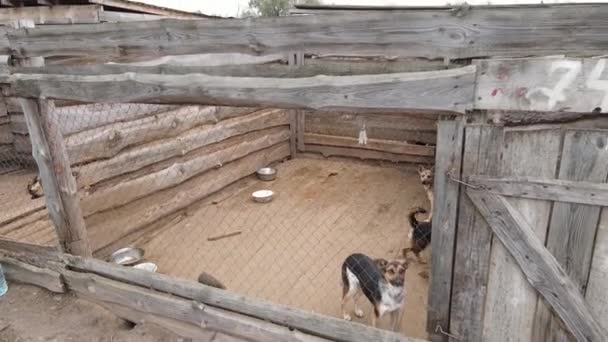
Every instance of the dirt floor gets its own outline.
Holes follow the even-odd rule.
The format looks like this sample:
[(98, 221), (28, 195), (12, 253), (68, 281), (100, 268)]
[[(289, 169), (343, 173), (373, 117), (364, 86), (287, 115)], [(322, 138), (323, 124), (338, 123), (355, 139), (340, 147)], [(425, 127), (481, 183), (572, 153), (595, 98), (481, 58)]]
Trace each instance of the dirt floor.
[[(25, 342), (44, 341), (67, 342), (71, 341), (110, 342), (184, 342), (192, 340), (182, 338), (154, 325), (146, 324), (134, 326), (112, 314), (99, 306), (77, 298), (71, 295), (58, 295), (37, 287), (11, 283), (7, 294), (0, 298), (0, 342)], [(210, 333), (208, 338), (199, 342), (232, 342), (237, 341), (225, 335)]]
[(27, 185), (33, 178), (37, 174), (32, 170), (20, 170), (13, 172), (0, 175), (0, 236), (13, 239), (19, 241), (52, 246), (57, 245), (56, 233), (48, 216), (45, 205), (45, 199), (41, 197), (33, 200), (27, 190)]
[[(414, 169), (402, 170), (392, 167), (382, 167), (338, 161), (318, 160), (303, 158), (289, 161), (278, 165), (278, 178), (272, 182), (262, 182), (251, 177), (240, 182), (233, 192), (214, 202), (188, 211), (186, 216), (140, 238), (134, 244), (145, 249), (147, 260), (159, 264), (158, 272), (195, 280), (203, 269), (218, 278), (232, 291), (341, 318), (340, 309), (341, 289), (340, 268), (343, 261), (350, 253), (361, 252), (373, 257), (396, 258), (403, 247), (408, 245), (407, 211), (414, 206), (428, 207), (425, 194)], [(400, 331), (409, 336), (425, 338), (426, 311), (428, 280), (418, 274), (428, 270), (428, 266), (413, 262), (406, 274), (406, 307)], [(255, 203), (251, 200), (251, 192), (261, 189), (271, 189), (277, 194), (273, 201), (265, 204)], [(365, 317), (359, 321), (368, 324), (372, 305), (364, 304)], [(237, 235), (214, 240), (212, 238), (232, 233)], [(388, 317), (379, 323), (381, 327), (388, 327)]]

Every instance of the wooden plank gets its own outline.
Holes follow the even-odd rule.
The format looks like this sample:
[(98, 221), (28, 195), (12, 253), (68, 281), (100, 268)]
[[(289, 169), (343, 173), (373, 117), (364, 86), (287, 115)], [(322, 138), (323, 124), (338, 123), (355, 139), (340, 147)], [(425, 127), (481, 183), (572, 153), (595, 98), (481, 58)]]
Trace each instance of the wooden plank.
[(194, 106), (182, 106), (177, 109), (145, 116), (131, 121), (121, 121), (68, 136), (65, 141), (71, 164), (80, 164), (100, 159), (112, 158), (129, 147), (159, 140), (173, 138), (195, 127), (217, 123), (222, 120), (235, 116), (240, 116), (239, 112), (225, 112), (221, 115), (217, 115), (216, 107)]
[(469, 183), (474, 186), (482, 188), (492, 193), (498, 194), (506, 196), (545, 200), (600, 206), (608, 206), (608, 185), (603, 183), (596, 183), (580, 181), (574, 181), (525, 176), (521, 177), (500, 177), (500, 178), (481, 176), (470, 176)]
[(217, 56), (203, 55), (170, 56), (148, 61), (138, 62), (86, 65), (53, 65), (38, 68), (14, 66), (9, 68), (5, 74), (52, 74), (75, 75), (114, 75), (128, 72), (146, 74), (172, 74), (176, 75), (193, 74), (202, 74), (220, 76), (247, 77), (299, 78), (320, 75), (337, 76), (383, 74), (426, 71), (433, 71), (459, 67), (455, 65), (444, 66), (443, 62), (396, 58), (388, 61), (375, 61), (347, 59), (346, 60), (308, 59), (307, 64), (295, 67), (286, 64), (282, 54), (263, 56), (252, 56), (240, 54), (221, 54)]
[(59, 5), (58, 6), (42, 7), (43, 6), (28, 7), (0, 8), (0, 25), (6, 25), (14, 21), (15, 18), (31, 20), (36, 24), (91, 24), (100, 22), (99, 14), (102, 6), (96, 5), (63, 6)]
[(100, 22), (111, 22), (115, 23), (120, 22), (140, 21), (155, 20), (159, 20), (167, 17), (156, 15), (151, 14), (135, 13), (126, 12), (112, 11), (105, 10), (100, 13)]
[(192, 19), (213, 18), (213, 16), (209, 16), (201, 13), (184, 11), (171, 8), (163, 7), (150, 4), (133, 1), (119, 0), (89, 0), (89, 2), (105, 6), (123, 9), (129, 11), (151, 14), (155, 14), (170, 18), (185, 19)]
[(5, 275), (8, 280), (42, 287), (52, 292), (58, 293), (62, 293), (66, 292), (64, 284), (59, 273), (45, 268), (41, 268), (16, 260), (8, 258), (0, 258), (0, 261)]
[(13, 135), (11, 130), (11, 126), (9, 123), (5, 123), (0, 125), (0, 144), (11, 144), (13, 140)]
[(252, 174), (261, 167), (289, 156), (289, 143), (286, 142), (252, 153), (244, 157), (194, 177), (174, 187), (154, 194), (115, 209), (87, 217), (87, 224), (89, 231), (93, 250), (98, 250), (139, 229), (143, 229), (160, 219), (199, 201), (209, 195), (242, 178)]
[[(215, 335), (217, 341), (225, 341), (218, 336), (219, 332), (206, 329), (197, 326), (172, 319), (141, 312), (122, 305), (105, 302), (101, 302), (90, 299), (93, 302), (103, 307), (117, 316), (130, 322), (138, 324), (154, 324), (172, 332), (177, 335), (193, 341), (213, 341)], [(225, 342), (244, 342), (247, 340), (231, 336)], [(222, 337), (227, 337), (230, 335), (222, 335)], [(299, 332), (293, 332), (297, 334)]]
[(421, 340), (396, 334), (388, 331), (376, 329), (366, 325), (350, 322), (332, 317), (320, 315), (313, 312), (271, 303), (263, 300), (240, 295), (230, 291), (213, 288), (196, 282), (130, 268), (121, 267), (105, 262), (88, 258), (82, 258), (67, 256), (68, 264), (75, 269), (92, 272), (108, 278), (175, 295), (179, 297), (197, 301), (218, 308), (249, 316), (312, 334), (332, 340), (343, 341), (363, 342), (376, 341), (405, 341), (413, 342)]
[(398, 141), (371, 139), (366, 139), (364, 143), (360, 143), (357, 138), (335, 136), (311, 133), (304, 133), (304, 140), (305, 144), (323, 145), (364, 149), (387, 152), (398, 154), (424, 156), (434, 157), (434, 147), (421, 145), (410, 144)]
[[(597, 206), (556, 202), (553, 208), (546, 245), (549, 250), (566, 272), (577, 287), (580, 293), (584, 295), (587, 285), (597, 228), (601, 212), (601, 208)], [(582, 181), (604, 183), (608, 175), (608, 152), (605, 148), (608, 144), (608, 131), (595, 131), (571, 130), (565, 132), (561, 162), (558, 178), (574, 181)], [(538, 307), (535, 322), (539, 330), (539, 338), (547, 338), (551, 340), (563, 340), (565, 335), (559, 327), (559, 322), (552, 318), (544, 308)]]
[(21, 104), (26, 117), (28, 127), (33, 147), (33, 155), (38, 166), (39, 173), (44, 189), (48, 211), (56, 229), (60, 245), (66, 252), (85, 256), (91, 256), (91, 250), (89, 246), (88, 235), (80, 207), (80, 202), (76, 182), (73, 177), (61, 133), (52, 116), (53, 105), (47, 101), (39, 101), (22, 99)]
[[(455, 238), (456, 242), (453, 271), (452, 294), (450, 313), (450, 332), (462, 339), (469, 341), (481, 341), (484, 315), (484, 304), (486, 297), (492, 236), (470, 201), (462, 192), (459, 197), (458, 214), (458, 232)], [(472, 174), (497, 174), (499, 166), (503, 139), (503, 131), (501, 127), (483, 126), (467, 126), (465, 130), (464, 143), (464, 150), (462, 160), (462, 174), (464, 178)]]
[(12, 49), (18, 57), (45, 56), (96, 56), (99, 64), (128, 54), (155, 56), (166, 54), (181, 54), (237, 52), (255, 55), (300, 51), (307, 54), (374, 55), (421, 57), (431, 59), (454, 59), (493, 56), (538, 56), (562, 54), (591, 56), (604, 54), (608, 47), (605, 37), (606, 20), (608, 7), (603, 4), (590, 5), (517, 7), (501, 9), (499, 17), (492, 8), (470, 8), (466, 11), (435, 10), (391, 11), (368, 13), (358, 15), (300, 16), (277, 18), (222, 19), (189, 21), (170, 20), (39, 28), (33, 31), (22, 30), (9, 33)]
[(10, 114), (10, 121), (11, 131), (12, 133), (16, 133), (22, 135), (29, 135), (29, 133), (27, 129), (27, 124), (25, 118), (25, 116), (21, 113)]
[(556, 260), (536, 236), (533, 229), (524, 217), (503, 197), (485, 192), (468, 189), (467, 193), (483, 217), (489, 224), (494, 234), (512, 255), (529, 282), (542, 296), (554, 312), (560, 317), (567, 328), (578, 341), (605, 341), (608, 336), (599, 325), (591, 313), (577, 287)]
[(147, 166), (178, 156), (182, 156), (204, 146), (218, 142), (236, 135), (244, 134), (251, 131), (288, 124), (288, 116), (285, 110), (273, 109), (258, 112), (245, 116), (222, 121), (215, 124), (205, 125), (185, 132), (172, 139), (161, 140), (128, 149), (113, 158), (89, 163), (77, 168), (78, 174), (77, 180), (79, 187), (88, 186), (119, 175), (135, 171)]
[(16, 74), (9, 76), (10, 90), (12, 96), (70, 100), (85, 102), (116, 102), (129, 103), (133, 102), (194, 104), (291, 108), (296, 109), (339, 110), (363, 112), (387, 112), (422, 111), (436, 115), (437, 111), (461, 113), (472, 107), (475, 70), (474, 65), (461, 68), (437, 71), (351, 76), (320, 76), (287, 79), (279, 78), (250, 78), (196, 74), (179, 75), (125, 74), (96, 76), (83, 76), (28, 74)]
[(581, 120), (592, 120), (598, 118), (606, 118), (605, 114), (593, 112), (587, 113), (557, 112), (545, 111), (505, 111), (495, 116), (494, 123), (499, 124), (503, 124), (506, 126), (513, 126), (539, 124), (548, 123), (553, 123), (551, 124), (574, 122)]
[[(532, 288), (519, 268), (503, 245), (495, 242), (491, 247), (490, 268), (487, 278), (487, 297), (485, 303), (485, 310), (482, 340), (495, 341), (507, 340), (534, 341), (533, 334), (533, 324), (538, 297), (536, 291)], [(511, 176), (521, 176), (526, 175), (550, 178), (554, 178), (559, 158), (562, 135), (560, 129), (538, 129), (534, 130), (505, 130), (502, 152), (502, 160), (496, 161), (502, 175)], [(512, 206), (524, 215), (540, 241), (545, 241), (549, 219), (552, 207), (551, 202), (515, 198), (509, 199)], [(542, 155), (537, 155), (539, 150), (543, 151)], [(491, 232), (486, 225), (485, 230)]]
[(299, 342), (324, 340), (300, 333), (290, 331), (288, 327), (282, 327), (269, 323), (249, 318), (199, 303), (167, 295), (154, 291), (108, 279), (95, 275), (67, 271), (63, 271), (63, 276), (70, 290), (84, 297), (103, 302), (120, 305), (142, 312), (191, 324), (202, 328), (259, 341), (286, 341)]
[(601, 78), (606, 66), (607, 58), (591, 58), (587, 59), (573, 58), (535, 58), (530, 59), (493, 59), (476, 61), (478, 72), (475, 100), (475, 109), (482, 109), (528, 111), (579, 112), (591, 113), (608, 112), (608, 86)]
[(339, 113), (321, 113), (313, 112), (306, 115), (305, 132), (311, 133), (358, 138), (362, 131), (364, 131), (368, 139), (391, 140), (422, 143), (435, 145), (436, 140), (436, 117), (425, 118), (417, 117), (411, 114), (406, 113), (394, 114), (385, 114), (379, 115), (379, 113), (367, 114)]
[(605, 293), (608, 293), (608, 210), (604, 208), (602, 211), (602, 215), (600, 220), (593, 253), (593, 257), (586, 294), (586, 301), (591, 310), (598, 319), (600, 324), (604, 330), (608, 330), (608, 298)]
[(266, 130), (236, 137), (204, 148), (186, 159), (174, 162), (166, 168), (135, 178), (131, 177), (115, 185), (96, 190), (82, 197), (82, 210), (85, 217), (98, 212), (121, 206), (138, 199), (162, 190), (171, 188), (211, 169), (244, 157), (249, 154), (288, 140), (290, 132), (287, 128), (277, 127), (277, 129)]
[(298, 126), (297, 122), (298, 118), (297, 115), (297, 110), (293, 110), (289, 112), (290, 118), (289, 117), (290, 137), (290, 155), (292, 159), (296, 157), (297, 153), (297, 126)]
[(445, 331), (449, 331), (453, 257), (459, 192), (459, 185), (449, 179), (448, 172), (453, 175), (460, 176), (462, 157), (462, 152), (464, 136), (464, 126), (462, 120), (450, 121), (438, 121), (438, 137), (435, 161), (434, 196), (436, 200), (433, 214), (431, 247), (433, 251), (441, 251), (441, 253), (432, 253), (431, 280), (428, 298), (427, 331), (432, 341), (447, 341), (447, 336), (439, 333), (438, 327)]
[(299, 110), (296, 115), (297, 115), (297, 150), (300, 152), (305, 152), (304, 134), (306, 127), (306, 116), (310, 114), (305, 111)]
[(308, 152), (320, 153), (325, 157), (340, 156), (351, 157), (366, 160), (384, 160), (394, 162), (402, 162), (426, 164), (430, 164), (433, 162), (433, 158), (428, 156), (421, 156), (400, 154), (357, 148), (338, 147), (323, 145), (305, 144), (305, 151)]

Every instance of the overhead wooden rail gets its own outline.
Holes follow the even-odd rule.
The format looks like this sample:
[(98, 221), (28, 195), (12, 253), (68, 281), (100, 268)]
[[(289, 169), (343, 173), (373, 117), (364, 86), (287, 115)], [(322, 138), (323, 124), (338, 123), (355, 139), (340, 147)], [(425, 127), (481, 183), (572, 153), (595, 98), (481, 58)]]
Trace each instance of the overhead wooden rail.
[(358, 15), (301, 16), (276, 18), (244, 19), (165, 20), (141, 22), (43, 27), (11, 31), (7, 33), (9, 43), (0, 44), (0, 53), (11, 54), (16, 58), (66, 56), (94, 56), (98, 62), (118, 60), (127, 56), (157, 56), (183, 54), (236, 52), (257, 55), (298, 51), (308, 54), (379, 55), (426, 58), (431, 59), (459, 59), (492, 56), (537, 56), (563, 54), (574, 56), (589, 56), (605, 54), (608, 49), (608, 4), (591, 4), (587, 5), (503, 8), (499, 13), (493, 8), (473, 8), (465, 10), (411, 10), (365, 13)]

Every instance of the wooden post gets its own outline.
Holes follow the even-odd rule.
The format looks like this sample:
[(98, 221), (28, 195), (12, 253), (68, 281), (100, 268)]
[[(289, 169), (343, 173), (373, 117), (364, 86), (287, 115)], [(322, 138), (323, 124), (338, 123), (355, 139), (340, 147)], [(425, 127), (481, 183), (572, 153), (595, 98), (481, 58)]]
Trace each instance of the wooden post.
[(83, 256), (91, 256), (92, 254), (89, 244), (85, 223), (81, 211), (76, 182), (72, 174), (62, 135), (56, 122), (49, 117), (49, 113), (53, 106), (52, 102), (41, 100), (19, 99), (25, 116), (32, 143), (32, 154), (38, 166), (40, 178), (44, 189), (47, 208), (56, 230), (61, 249), (68, 253)]
[(436, 251), (432, 255), (432, 273), (428, 299), (428, 307), (427, 330), (432, 341), (447, 341), (448, 337), (440, 332), (449, 332), (450, 310), (450, 303), (454, 249), (459, 192), (459, 184), (450, 180), (449, 176), (460, 177), (461, 169), (462, 151), (464, 136), (464, 124), (462, 118), (454, 121), (440, 120), (438, 124), (434, 188), (434, 197), (436, 201), (433, 214), (432, 234), (433, 238), (431, 244), (432, 250)]

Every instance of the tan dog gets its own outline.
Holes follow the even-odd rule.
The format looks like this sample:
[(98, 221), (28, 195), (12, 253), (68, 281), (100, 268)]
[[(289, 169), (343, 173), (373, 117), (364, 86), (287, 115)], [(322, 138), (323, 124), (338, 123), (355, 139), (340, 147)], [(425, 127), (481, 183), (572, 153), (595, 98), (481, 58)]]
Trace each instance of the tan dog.
[(434, 167), (427, 167), (420, 165), (418, 168), (418, 173), (422, 184), (424, 188), (430, 203), (430, 208), (428, 218), (424, 221), (429, 222), (433, 219), (432, 218), (434, 206), (433, 185), (434, 179)]

